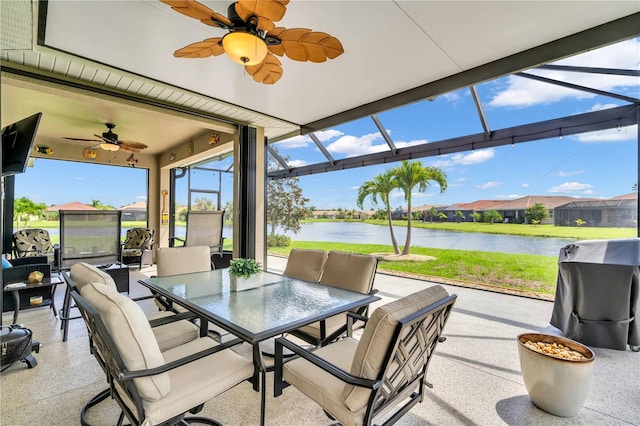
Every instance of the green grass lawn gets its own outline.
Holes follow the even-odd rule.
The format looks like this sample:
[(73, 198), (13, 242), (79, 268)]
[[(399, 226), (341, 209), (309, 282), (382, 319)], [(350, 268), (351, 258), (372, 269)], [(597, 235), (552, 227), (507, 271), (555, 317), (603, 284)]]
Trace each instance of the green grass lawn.
[[(636, 228), (591, 227), (580, 227), (545, 225), (540, 225), (501, 223), (492, 224), (484, 223), (460, 222), (461, 223), (449, 222), (433, 222), (435, 223), (413, 221), (412, 226), (416, 228), (434, 229), (461, 232), (518, 235), (524, 236), (562, 238), (568, 238), (581, 240), (598, 239), (630, 238), (638, 236)], [(375, 224), (383, 226), (388, 226), (387, 221), (373, 220), (367, 220), (363, 223)], [(393, 221), (394, 226), (406, 226), (406, 221)]]
[[(413, 274), (428, 277), (441, 277), (471, 283), (477, 283), (489, 286), (548, 295), (554, 294), (557, 269), (557, 258), (548, 256), (499, 253), (493, 252), (437, 249), (416, 247), (411, 249), (411, 253), (435, 257), (435, 260), (421, 261), (380, 261), (378, 268), (382, 271), (389, 271)], [(392, 247), (387, 245), (374, 245), (322, 242), (293, 241), (291, 248), (269, 248), (269, 254), (287, 255), (292, 248), (312, 248), (330, 250), (339, 250), (363, 254), (382, 253), (393, 253)]]

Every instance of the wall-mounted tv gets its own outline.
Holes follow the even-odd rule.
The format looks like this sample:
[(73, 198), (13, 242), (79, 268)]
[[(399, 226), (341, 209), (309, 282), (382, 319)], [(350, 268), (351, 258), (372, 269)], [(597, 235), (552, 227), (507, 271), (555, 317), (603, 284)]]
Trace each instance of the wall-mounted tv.
[(1, 132), (2, 140), (2, 176), (11, 175), (25, 172), (30, 154), (41, 117), (43, 113), (38, 113), (3, 128)]

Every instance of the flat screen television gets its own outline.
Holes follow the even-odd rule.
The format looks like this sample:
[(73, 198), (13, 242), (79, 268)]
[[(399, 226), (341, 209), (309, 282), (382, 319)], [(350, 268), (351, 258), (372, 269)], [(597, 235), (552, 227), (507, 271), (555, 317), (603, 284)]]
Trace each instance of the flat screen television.
[(3, 128), (1, 132), (2, 140), (2, 176), (11, 175), (25, 172), (42, 113), (38, 113)]

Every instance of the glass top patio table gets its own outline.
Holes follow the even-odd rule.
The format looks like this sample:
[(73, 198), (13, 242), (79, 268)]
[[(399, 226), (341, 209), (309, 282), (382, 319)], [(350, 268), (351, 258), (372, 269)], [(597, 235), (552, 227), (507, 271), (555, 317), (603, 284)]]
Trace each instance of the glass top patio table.
[(379, 297), (346, 290), (317, 283), (308, 282), (268, 272), (259, 272), (258, 277), (264, 284), (257, 288), (241, 291), (232, 291), (230, 287), (230, 278), (227, 268), (210, 271), (145, 279), (139, 282), (164, 296), (224, 328), (251, 344), (255, 344), (261, 341), (297, 328), (358, 307), (367, 305), (379, 299)]

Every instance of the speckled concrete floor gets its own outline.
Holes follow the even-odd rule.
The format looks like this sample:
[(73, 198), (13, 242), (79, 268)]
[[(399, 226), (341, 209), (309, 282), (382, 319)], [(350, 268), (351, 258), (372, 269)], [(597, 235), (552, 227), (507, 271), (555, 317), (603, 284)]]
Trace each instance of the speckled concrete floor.
[[(549, 324), (553, 303), (459, 287), (445, 286), (448, 291), (459, 295), (454, 311), (445, 330), (446, 342), (439, 345), (429, 368), (428, 379), (435, 387), (428, 391), (426, 400), (412, 409), (398, 424), (409, 425), (640, 425), (640, 353), (595, 348), (594, 381), (585, 404), (575, 418), (561, 418), (545, 413), (531, 403), (521, 377), (515, 337), (522, 332), (558, 333)], [(89, 354), (86, 330), (82, 320), (71, 321), (69, 341), (63, 343), (60, 322), (48, 309), (40, 308), (22, 312), (18, 321), (34, 330), (34, 338), (43, 344), (39, 354), (34, 354), (39, 364), (32, 370), (19, 361), (0, 376), (0, 424), (9, 426), (34, 425), (78, 425), (80, 408), (87, 400), (106, 387), (103, 374), (93, 357)], [(271, 378), (269, 374), (266, 418), (268, 425), (327, 425), (332, 423), (317, 406), (290, 386), (280, 398), (271, 397)], [(202, 414), (216, 419), (227, 425), (258, 425), (260, 404), (259, 394), (253, 391), (250, 384), (243, 383), (206, 404)], [(432, 284), (428, 282), (378, 274), (375, 283), (382, 300), (375, 305), (385, 303)], [(108, 400), (89, 410), (88, 420), (94, 425), (114, 425), (120, 413), (114, 401)], [(131, 269), (132, 296), (144, 294), (146, 290), (136, 283), (140, 273)], [(284, 269), (285, 259), (269, 257), (269, 269), (280, 272)], [(11, 313), (4, 313), (3, 323), (11, 323)], [(61, 286), (56, 295), (60, 307), (63, 290)], [(142, 270), (146, 274), (154, 273), (153, 266)], [(152, 304), (142, 306), (149, 311), (155, 310)]]

